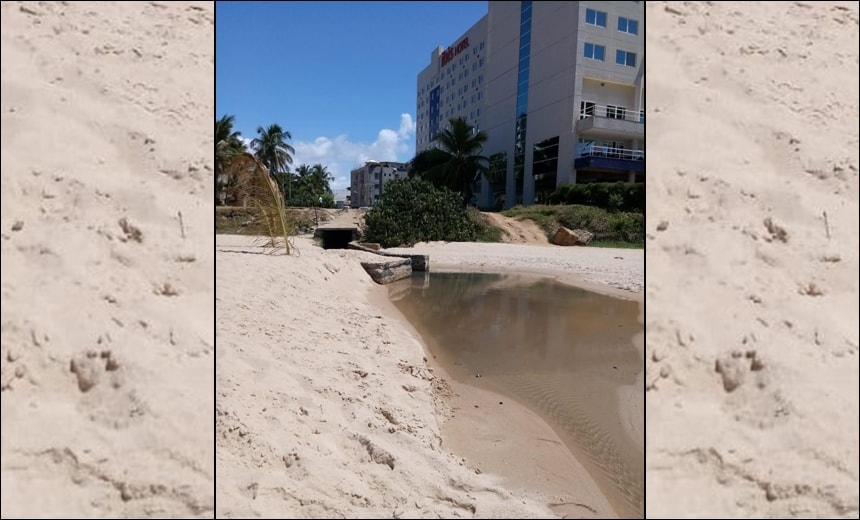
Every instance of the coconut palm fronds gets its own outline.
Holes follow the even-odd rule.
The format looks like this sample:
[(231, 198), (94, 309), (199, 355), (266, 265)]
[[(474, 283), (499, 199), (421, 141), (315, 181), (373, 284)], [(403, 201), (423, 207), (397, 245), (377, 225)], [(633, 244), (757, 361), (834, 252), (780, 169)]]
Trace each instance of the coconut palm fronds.
[(258, 230), (263, 247), (267, 248), (273, 253), (283, 249), (287, 255), (291, 253), (292, 245), (290, 238), (295, 231), (295, 224), (286, 214), (283, 197), (275, 181), (270, 175), (266, 167), (253, 155), (249, 153), (243, 153), (234, 157), (230, 163), (231, 176), (235, 181), (235, 193), (238, 205), (248, 208), (255, 217), (254, 227)]

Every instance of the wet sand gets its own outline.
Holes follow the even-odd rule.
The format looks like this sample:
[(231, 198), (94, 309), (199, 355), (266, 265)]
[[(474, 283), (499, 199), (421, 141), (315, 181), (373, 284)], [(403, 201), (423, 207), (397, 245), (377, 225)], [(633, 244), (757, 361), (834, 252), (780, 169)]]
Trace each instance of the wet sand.
[[(443, 431), (447, 447), (481, 470), (497, 472), (516, 485), (544, 490), (554, 511), (560, 515), (597, 515), (595, 488), (613, 507), (600, 515), (642, 516), (644, 415), (629, 413), (636, 408), (630, 397), (642, 394), (642, 340), (638, 304), (555, 283), (545, 277), (433, 272), (430, 279), (419, 276), (390, 285), (388, 290), (399, 311), (415, 328), (437, 368), (457, 387)], [(571, 459), (586, 471), (591, 482), (584, 486), (582, 477), (564, 471)], [(589, 487), (589, 500), (562, 500), (558, 495)]]

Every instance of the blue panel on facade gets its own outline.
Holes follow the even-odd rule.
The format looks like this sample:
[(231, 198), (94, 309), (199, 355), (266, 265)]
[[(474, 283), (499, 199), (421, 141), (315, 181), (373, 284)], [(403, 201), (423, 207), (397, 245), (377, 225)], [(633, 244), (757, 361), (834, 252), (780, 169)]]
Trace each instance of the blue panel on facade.
[(440, 107), (439, 109), (440, 101), (440, 86), (436, 86), (430, 93), (429, 104), (429, 136), (430, 140), (435, 139), (437, 132), (438, 132), (441, 120)]
[(591, 157), (585, 157), (576, 159), (573, 166), (577, 169), (598, 169), (607, 170), (626, 171), (645, 172), (645, 164), (644, 160), (633, 160), (617, 159), (605, 157), (599, 157), (593, 156)]

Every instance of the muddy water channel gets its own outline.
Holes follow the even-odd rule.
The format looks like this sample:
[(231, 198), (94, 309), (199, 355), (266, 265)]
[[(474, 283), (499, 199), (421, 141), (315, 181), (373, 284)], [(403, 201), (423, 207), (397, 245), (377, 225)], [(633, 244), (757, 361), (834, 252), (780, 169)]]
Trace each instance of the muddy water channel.
[(459, 382), (493, 391), (519, 402), (542, 417), (556, 432), (573, 455), (581, 462), (620, 517), (642, 517), (644, 489), (643, 443), (644, 417), (642, 408), (631, 405), (633, 392), (640, 391), (644, 362), (633, 340), (642, 336), (638, 302), (614, 298), (566, 285), (545, 277), (475, 273), (430, 273), (416, 273), (412, 278), (389, 286), (389, 298), (420, 334), (428, 350), (451, 377)]

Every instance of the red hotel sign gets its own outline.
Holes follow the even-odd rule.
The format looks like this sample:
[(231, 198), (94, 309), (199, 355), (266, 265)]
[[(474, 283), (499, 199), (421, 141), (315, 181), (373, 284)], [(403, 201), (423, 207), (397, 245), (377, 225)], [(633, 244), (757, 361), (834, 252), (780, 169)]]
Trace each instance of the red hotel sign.
[(450, 47), (445, 51), (441, 55), (441, 66), (445, 67), (444, 66), (448, 63), (456, 56), (469, 47), (469, 42), (468, 37), (460, 41), (456, 46)]

